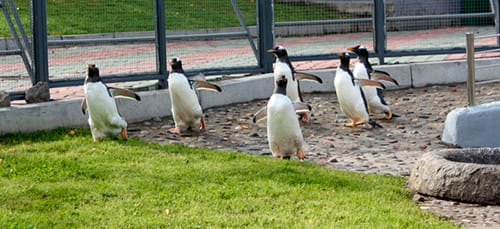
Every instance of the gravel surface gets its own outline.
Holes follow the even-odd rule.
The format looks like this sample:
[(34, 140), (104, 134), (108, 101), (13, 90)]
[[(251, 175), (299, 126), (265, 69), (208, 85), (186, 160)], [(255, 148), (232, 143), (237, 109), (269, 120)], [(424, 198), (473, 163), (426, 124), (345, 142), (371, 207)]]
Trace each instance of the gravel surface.
[[(307, 94), (303, 98), (312, 105), (313, 109), (310, 121), (302, 125), (304, 139), (308, 145), (306, 149), (306, 160), (330, 168), (355, 171), (365, 173), (387, 174), (399, 176), (409, 176), (411, 167), (422, 153), (432, 150), (447, 148), (440, 140), (446, 116), (452, 109), (466, 106), (466, 90), (464, 84), (386, 91), (386, 100), (390, 105), (394, 113), (400, 116), (390, 120), (383, 120), (383, 114), (373, 116), (384, 128), (372, 128), (366, 125), (353, 129), (342, 125), (348, 121), (340, 110), (335, 93)], [(129, 124), (129, 135), (147, 140), (164, 144), (184, 144), (189, 146), (228, 151), (234, 151), (257, 155), (272, 156), (268, 147), (266, 131), (266, 121), (262, 120), (256, 124), (252, 123), (252, 115), (267, 103), (267, 99), (208, 109), (205, 112), (207, 131), (195, 136), (179, 136), (168, 133), (168, 129), (175, 126), (171, 117), (159, 117), (145, 122)], [(451, 220), (458, 225), (462, 225), (468, 228), (500, 228), (500, 206), (484, 206), (443, 200), (415, 195), (414, 200), (419, 203), (421, 208), (435, 213)], [(477, 103), (483, 103), (500, 100), (500, 82), (484, 85), (476, 85)]]

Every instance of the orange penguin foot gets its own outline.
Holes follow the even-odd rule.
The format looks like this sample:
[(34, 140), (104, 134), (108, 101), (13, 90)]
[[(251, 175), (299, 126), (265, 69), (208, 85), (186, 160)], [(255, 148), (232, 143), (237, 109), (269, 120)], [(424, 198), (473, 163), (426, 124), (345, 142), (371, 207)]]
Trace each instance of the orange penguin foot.
[(204, 118), (202, 118), (204, 117), (200, 118), (200, 131), (205, 131), (206, 129)]
[(298, 149), (296, 153), (297, 158), (301, 160), (303, 160), (305, 157), (305, 153), (300, 149)]
[(301, 120), (304, 122), (308, 122), (310, 119), (308, 114), (302, 114), (301, 116)]
[(355, 126), (362, 125), (366, 123), (365, 121), (357, 121), (359, 122), (355, 122)]
[(180, 134), (181, 132), (180, 128), (177, 126), (173, 128), (170, 128), (168, 131), (173, 134)]
[(127, 129), (126, 128), (122, 128), (121, 131), (121, 135), (122, 139), (126, 141), (128, 138)]
[(344, 126), (347, 127), (355, 128), (356, 127), (356, 123), (353, 121), (349, 122), (351, 123), (345, 123)]
[(391, 120), (393, 116), (391, 111), (387, 111), (386, 113), (385, 111), (385, 119), (387, 120)]

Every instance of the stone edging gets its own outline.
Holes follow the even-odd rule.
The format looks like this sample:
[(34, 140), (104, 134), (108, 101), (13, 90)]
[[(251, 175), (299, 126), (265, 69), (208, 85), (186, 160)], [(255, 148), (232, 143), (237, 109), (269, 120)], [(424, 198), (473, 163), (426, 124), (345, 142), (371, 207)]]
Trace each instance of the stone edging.
[(500, 204), (500, 148), (467, 148), (465, 149), (450, 149), (434, 151), (429, 152), (423, 155), (415, 165), (411, 173), (409, 183), (410, 189), (416, 192), (427, 195), (447, 199), (453, 199), (459, 201), (486, 204)]

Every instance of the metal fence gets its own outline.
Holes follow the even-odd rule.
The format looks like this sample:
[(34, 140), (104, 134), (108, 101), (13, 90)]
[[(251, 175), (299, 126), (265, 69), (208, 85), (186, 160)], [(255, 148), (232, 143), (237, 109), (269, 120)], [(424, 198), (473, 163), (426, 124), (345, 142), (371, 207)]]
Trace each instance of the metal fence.
[[(290, 45), (291, 60), (323, 61), (337, 58), (335, 54), (356, 43), (362, 43), (373, 50), (372, 54), (382, 65), (407, 56), (465, 53), (463, 38), (459, 41), (445, 38), (450, 33), (464, 33), (469, 30), (478, 33), (499, 33), (498, 0), (445, 0), (441, 1), (377, 0), (326, 1), (310, 0), (293, 1), (279, 0), (272, 1), (258, 0), (196, 1), (171, 1), (165, 0), (108, 2), (103, 5), (95, 5), (96, 1), (77, 1), (79, 21), (74, 21), (63, 7), (44, 1), (26, 1), (0, 0), (5, 20), (0, 22), (12, 25), (15, 36), (6, 40), (18, 37), (20, 42), (12, 41), (14, 48), (0, 50), (0, 90), (7, 90), (14, 99), (23, 99), (23, 90), (38, 81), (48, 81), (51, 87), (74, 86), (82, 84), (86, 64), (93, 63), (100, 65), (106, 82), (121, 82), (147, 80), (158, 80), (162, 88), (168, 75), (166, 67), (166, 56), (182, 56), (187, 74), (202, 72), (206, 75), (270, 72), (275, 58), (264, 51), (276, 44)], [(94, 22), (92, 27), (82, 29), (81, 34), (68, 34), (61, 25), (72, 26), (86, 21)], [(498, 48), (498, 40), (475, 46), (478, 51)], [(178, 20), (188, 20), (194, 15), (205, 15), (206, 20), (202, 23), (187, 23)], [(140, 21), (131, 21), (127, 15), (136, 13), (144, 15)], [(296, 37), (309, 36), (308, 42), (296, 45)], [(219, 53), (217, 62), (207, 60), (214, 52)], [(433, 39), (412, 40), (415, 36), (427, 36)], [(25, 15), (19, 24), (15, 21), (16, 15)], [(145, 29), (134, 29), (134, 25), (141, 23)], [(23, 39), (22, 28), (27, 29), (27, 39)], [(311, 45), (323, 43), (330, 47)], [(201, 43), (204, 47), (203, 51), (198, 48)]]

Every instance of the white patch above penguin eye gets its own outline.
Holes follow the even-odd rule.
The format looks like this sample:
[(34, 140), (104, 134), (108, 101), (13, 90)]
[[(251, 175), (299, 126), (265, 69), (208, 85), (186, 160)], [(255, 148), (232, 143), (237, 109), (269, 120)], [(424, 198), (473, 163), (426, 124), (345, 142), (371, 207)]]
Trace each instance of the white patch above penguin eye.
[(173, 63), (174, 62), (178, 62), (181, 61), (180, 57), (176, 56), (171, 59)]
[(360, 45), (358, 49), (365, 49), (367, 48), (363, 45)]
[(285, 48), (284, 47), (279, 45), (278, 47), (277, 45), (277, 50), (284, 50)]
[(350, 56), (349, 52), (345, 52), (345, 56), (350, 57)]

